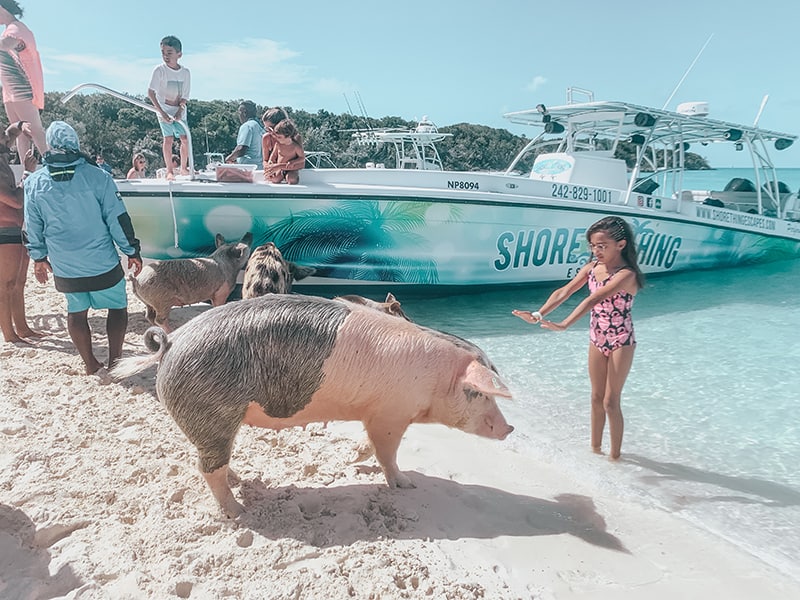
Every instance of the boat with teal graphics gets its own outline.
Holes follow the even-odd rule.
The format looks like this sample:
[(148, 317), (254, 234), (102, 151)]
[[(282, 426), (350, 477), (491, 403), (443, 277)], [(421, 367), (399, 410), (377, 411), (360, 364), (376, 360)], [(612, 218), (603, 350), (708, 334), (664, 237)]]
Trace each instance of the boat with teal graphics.
[[(365, 137), (365, 143), (391, 143), (398, 153), (397, 168), (308, 168), (301, 171), (300, 185), (268, 184), (257, 169), (250, 182), (217, 182), (213, 171), (174, 180), (126, 180), (118, 183), (146, 257), (160, 259), (206, 255), (213, 250), (215, 233), (237, 240), (248, 230), (254, 234), (254, 246), (272, 240), (288, 260), (317, 269), (315, 276), (301, 282), (319, 286), (416, 286), (452, 288), (516, 285), (561, 281), (572, 277), (591, 256), (584, 234), (590, 224), (608, 214), (628, 219), (636, 233), (640, 263), (645, 273), (667, 273), (800, 257), (800, 200), (779, 180), (769, 154), (790, 147), (796, 135), (711, 119), (704, 103), (689, 103), (670, 111), (621, 102), (594, 101), (589, 93), (572, 87), (565, 105), (532, 109), (504, 115), (513, 122), (527, 124), (540, 131), (503, 172), (456, 172), (443, 170), (434, 145), (445, 137), (429, 122), (412, 131)], [(752, 179), (734, 181), (723, 190), (685, 189), (683, 179), (687, 152), (693, 144), (723, 144), (753, 156)], [(624, 143), (636, 153), (632, 169), (614, 153)], [(582, 102), (572, 101), (579, 92), (588, 96)]]

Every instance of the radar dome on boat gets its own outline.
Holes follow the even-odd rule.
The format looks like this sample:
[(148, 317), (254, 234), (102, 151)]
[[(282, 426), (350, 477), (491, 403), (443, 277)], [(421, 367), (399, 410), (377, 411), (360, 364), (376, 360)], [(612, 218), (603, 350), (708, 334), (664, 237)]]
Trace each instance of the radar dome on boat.
[(709, 106), (708, 102), (687, 102), (677, 105), (676, 113), (693, 116), (708, 116), (709, 112)]

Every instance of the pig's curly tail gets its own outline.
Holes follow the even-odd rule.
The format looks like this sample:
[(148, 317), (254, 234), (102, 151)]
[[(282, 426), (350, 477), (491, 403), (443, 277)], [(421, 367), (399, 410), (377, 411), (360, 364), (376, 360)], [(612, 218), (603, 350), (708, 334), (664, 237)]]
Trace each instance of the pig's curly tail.
[(160, 360), (160, 359), (169, 347), (168, 334), (160, 327), (155, 326), (147, 329), (144, 334), (143, 341), (146, 349), (150, 352), (156, 354), (155, 360)]
[(146, 348), (151, 354), (146, 356), (131, 357), (120, 360), (110, 372), (111, 377), (115, 380), (119, 380), (124, 379), (142, 371), (154, 364), (160, 361), (170, 346), (167, 333), (159, 327), (151, 327), (144, 333), (144, 344)]

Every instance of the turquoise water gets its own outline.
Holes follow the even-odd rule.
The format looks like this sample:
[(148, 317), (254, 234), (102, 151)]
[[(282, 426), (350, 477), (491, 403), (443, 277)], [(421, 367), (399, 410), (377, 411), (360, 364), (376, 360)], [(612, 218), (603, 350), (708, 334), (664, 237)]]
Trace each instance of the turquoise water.
[[(752, 169), (744, 168), (725, 168), (703, 171), (689, 171), (684, 174), (684, 187), (687, 189), (707, 189), (722, 190), (727, 182), (734, 178), (747, 178), (754, 182), (755, 180)], [(793, 168), (791, 169), (779, 169), (778, 174), (779, 180), (787, 184), (792, 192), (797, 192), (800, 188), (800, 168)]]
[[(671, 511), (715, 535), (726, 538), (800, 581), (800, 342), (800, 312), (796, 305), (800, 260), (765, 265), (680, 274), (651, 279), (637, 298), (633, 313), (639, 347), (622, 399), (626, 427), (622, 462), (616, 465), (589, 453), (589, 384), (586, 369), (588, 318), (562, 334), (525, 324), (510, 314), (513, 308), (539, 308), (552, 289), (538, 288), (430, 299), (400, 299), (412, 320), (471, 339), (487, 352), (516, 397), (500, 406), (516, 430), (504, 444), (563, 470), (567, 476), (595, 484), (603, 493)], [(697, 189), (711, 189), (711, 178), (721, 178), (723, 186), (738, 170), (724, 169), (703, 173)], [(794, 191), (800, 187), (800, 168), (780, 176)], [(553, 315), (566, 315), (579, 300), (578, 294)]]

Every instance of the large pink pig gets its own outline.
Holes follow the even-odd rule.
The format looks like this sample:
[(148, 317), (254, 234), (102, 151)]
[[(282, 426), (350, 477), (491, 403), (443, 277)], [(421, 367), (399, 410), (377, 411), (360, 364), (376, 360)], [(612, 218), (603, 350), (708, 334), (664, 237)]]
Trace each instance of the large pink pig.
[(118, 378), (127, 377), (158, 361), (157, 392), (160, 400), (199, 452), (200, 470), (224, 512), (233, 518), (244, 510), (234, 497), (228, 483), (228, 466), (236, 433), (242, 423), (274, 429), (338, 420), (362, 421), (389, 487), (414, 487), (397, 466), (396, 455), (402, 437), (410, 423), (439, 423), (478, 435), (503, 440), (512, 430), (495, 403), (494, 396), (512, 397), (483, 352), (465, 340), (426, 328), (369, 307), (309, 296), (281, 295), (255, 298), (210, 309), (169, 335), (156, 326), (145, 332), (145, 344), (154, 355), (122, 360), (112, 373)]

